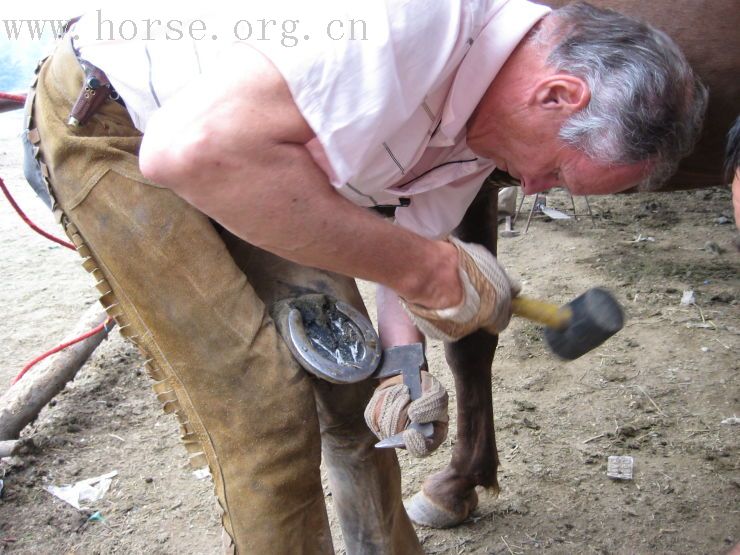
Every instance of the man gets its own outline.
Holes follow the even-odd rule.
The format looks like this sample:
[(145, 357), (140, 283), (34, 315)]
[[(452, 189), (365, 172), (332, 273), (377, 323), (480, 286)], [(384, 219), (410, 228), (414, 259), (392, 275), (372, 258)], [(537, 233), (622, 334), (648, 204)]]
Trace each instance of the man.
[[(731, 186), (734, 216), (737, 229), (740, 230), (740, 115), (736, 120), (728, 134), (728, 140), (726, 150), (726, 169), (728, 176), (731, 176), (732, 188)], [(740, 252), (740, 234), (736, 234), (734, 240), (734, 244), (737, 251)]]
[[(292, 360), (268, 313), (273, 301), (308, 290), (330, 293), (362, 307), (350, 275), (378, 283), (379, 327), (384, 347), (418, 341), (423, 335), (454, 340), (482, 327), (496, 334), (507, 326), (513, 286), (494, 257), (478, 246), (446, 240), (490, 171), (497, 166), (520, 180), (526, 194), (562, 184), (575, 193), (611, 193), (663, 174), (691, 148), (699, 127), (706, 97), (677, 48), (663, 35), (619, 16), (580, 5), (548, 15), (550, 9), (521, 0), (433, 2), (277, 4), (292, 20), (318, 22), (297, 46), (285, 24), (281, 40), (267, 37), (279, 19), (261, 19), (262, 34), (247, 41), (222, 38), (244, 14), (211, 7), (196, 27), (207, 21), (214, 40), (166, 40), (168, 25), (160, 25), (160, 35), (134, 40), (110, 35), (136, 19), (100, 12), (83, 17), (40, 70), (29, 135), (39, 148), (62, 223), (98, 282), (103, 304), (148, 357), (155, 390), (166, 409), (177, 413), (194, 464), (209, 464), (222, 509), (227, 548), (241, 552), (330, 552), (332, 548), (318, 468), (320, 443), (345, 543), (349, 553), (414, 553), (422, 550), (401, 504), (399, 468), (393, 452), (373, 449), (374, 439), (407, 429), (410, 420), (435, 423), (431, 442), (405, 431), (412, 454), (423, 456), (444, 441), (447, 423), (447, 393), (429, 373), (424, 376), (424, 397), (410, 405), (406, 388), (393, 380), (385, 383), (336, 386), (308, 378)], [(78, 58), (103, 71), (117, 92), (78, 127), (65, 123), (84, 78)], [(366, 24), (367, 38), (337, 33), (336, 21)], [(397, 206), (395, 225), (365, 208), (380, 205)]]

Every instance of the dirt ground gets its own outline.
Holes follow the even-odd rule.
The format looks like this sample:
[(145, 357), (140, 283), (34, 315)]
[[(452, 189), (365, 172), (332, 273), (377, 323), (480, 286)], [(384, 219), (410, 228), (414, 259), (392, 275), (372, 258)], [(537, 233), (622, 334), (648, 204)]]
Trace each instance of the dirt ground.
[[(590, 198), (596, 220), (547, 221), (538, 216), (528, 234), (500, 241), (500, 258), (521, 278), (526, 293), (563, 304), (593, 285), (601, 285), (613, 290), (629, 314), (625, 329), (602, 347), (576, 361), (563, 364), (549, 355), (536, 325), (516, 320), (502, 336), (494, 365), (494, 398), (502, 493), (497, 499), (484, 494), (473, 517), (454, 530), (417, 529), (427, 553), (525, 554), (539, 552), (625, 554), (722, 554), (740, 540), (740, 427), (728, 421), (740, 413), (737, 354), (740, 346), (740, 255), (731, 247), (734, 233), (728, 188), (680, 193)], [(178, 444), (176, 420), (163, 414), (150, 390), (139, 354), (114, 331), (79, 374), (24, 433), (36, 446), (20, 457), (0, 462), (4, 487), (0, 501), (0, 551), (29, 554), (94, 553), (203, 554), (218, 553), (220, 529), (210, 481), (196, 478), (186, 464), (185, 450)], [(0, 393), (26, 361), (59, 342), (95, 297), (88, 277), (73, 254), (35, 235), (12, 213), (6, 202), (0, 202), (0, 299), (3, 317), (0, 321)], [(57, 230), (50, 216), (22, 182), (17, 134), (19, 113), (0, 115), (0, 174), (32, 216), (44, 228)], [(108, 494), (88, 511), (76, 511), (41, 488), (69, 483), (115, 470), (118, 474)], [(401, 453), (404, 493), (412, 496), (427, 475), (446, 466), (455, 439), (454, 415), (449, 438), (433, 457), (416, 461)], [(609, 455), (634, 456), (634, 480), (614, 482), (605, 475)], [(429, 347), (430, 368), (454, 393), (439, 343)], [(562, 192), (549, 195), (548, 205), (568, 209), (569, 202)], [(684, 306), (680, 301), (684, 291), (693, 290), (697, 304)], [(343, 552), (341, 537), (335, 523), (337, 552)], [(586, 210), (584, 200), (576, 199), (579, 212)], [(88, 520), (98, 510), (104, 521)]]

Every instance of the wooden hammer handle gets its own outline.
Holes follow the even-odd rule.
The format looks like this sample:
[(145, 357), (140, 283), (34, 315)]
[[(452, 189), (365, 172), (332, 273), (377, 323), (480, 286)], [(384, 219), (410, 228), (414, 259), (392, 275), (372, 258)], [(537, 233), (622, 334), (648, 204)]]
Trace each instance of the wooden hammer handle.
[(568, 306), (559, 307), (558, 305), (522, 296), (517, 296), (512, 301), (512, 310), (514, 314), (539, 323), (556, 330), (561, 330), (568, 326), (572, 317), (572, 312)]

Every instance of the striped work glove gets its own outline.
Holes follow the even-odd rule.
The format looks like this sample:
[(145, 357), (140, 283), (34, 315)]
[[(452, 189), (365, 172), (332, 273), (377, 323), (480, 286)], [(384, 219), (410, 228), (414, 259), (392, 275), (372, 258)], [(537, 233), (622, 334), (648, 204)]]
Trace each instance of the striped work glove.
[[(441, 444), (447, 436), (448, 426), (448, 394), (444, 387), (436, 378), (426, 371), (421, 371), (422, 396), (411, 402), (408, 388), (404, 383), (401, 375), (384, 380), (376, 389), (364, 413), (366, 423), (373, 433), (381, 440), (402, 432), (406, 448), (413, 457), (426, 457)], [(432, 439), (427, 439), (418, 431), (409, 427), (411, 422), (422, 424), (433, 422), (434, 432)]]
[(519, 286), (509, 278), (494, 256), (482, 245), (463, 242), (451, 236), (448, 240), (458, 249), (460, 279), (463, 287), (463, 299), (460, 305), (443, 309), (429, 309), (400, 299), (402, 304), (420, 331), (430, 338), (453, 342), (481, 328), (497, 335), (506, 328), (511, 317), (511, 300), (519, 291)]

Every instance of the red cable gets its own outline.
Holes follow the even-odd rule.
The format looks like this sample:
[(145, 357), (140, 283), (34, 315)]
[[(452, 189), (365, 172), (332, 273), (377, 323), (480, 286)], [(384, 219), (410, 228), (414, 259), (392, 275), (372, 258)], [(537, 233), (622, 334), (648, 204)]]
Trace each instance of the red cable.
[[(17, 382), (36, 364), (46, 358), (68, 347), (86, 339), (103, 331), (107, 332), (110, 331), (108, 327), (112, 320), (109, 316), (105, 321), (91, 330), (78, 337), (59, 345), (37, 357), (24, 366), (20, 373), (12, 380), (11, 385), (13, 385)], [(0, 180), (0, 187), (8, 200), (18, 214), (32, 229), (48, 239), (72, 250), (77, 250), (73, 244), (62, 240), (42, 230), (31, 221), (16, 203), (1, 177)], [(0, 97), (9, 96), (4, 93), (0, 93)]]
[(1, 177), (0, 179), (0, 187), (11, 205), (22, 219), (35, 231), (48, 239), (72, 250), (77, 250), (73, 244), (58, 238), (41, 229), (30, 220), (14, 200)]
[(25, 103), (26, 99), (26, 95), (0, 92), (0, 99), (12, 101), (21, 104)]
[(13, 385), (17, 382), (36, 364), (46, 358), (70, 346), (82, 341), (103, 331), (107, 332), (111, 330), (107, 327), (113, 321), (111, 317), (108, 317), (105, 321), (91, 330), (78, 337), (59, 345), (37, 357), (24, 366), (20, 373), (12, 380), (11, 385)]

